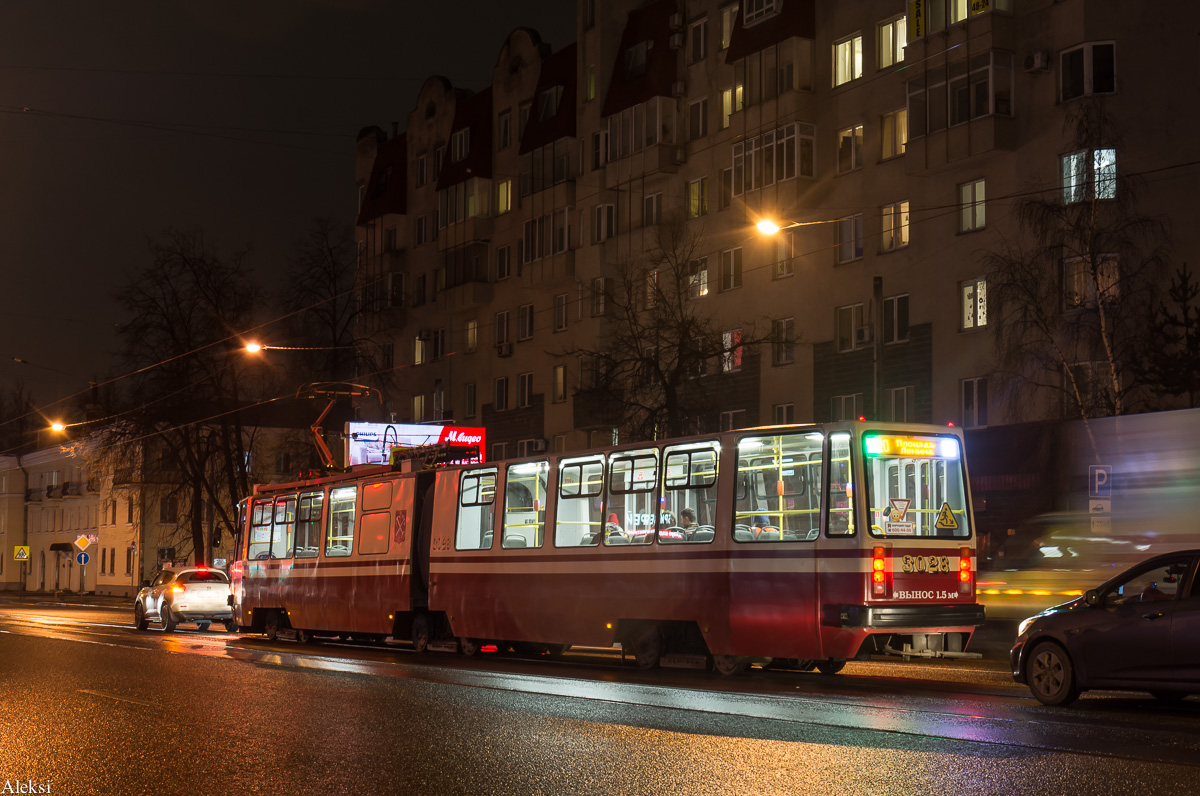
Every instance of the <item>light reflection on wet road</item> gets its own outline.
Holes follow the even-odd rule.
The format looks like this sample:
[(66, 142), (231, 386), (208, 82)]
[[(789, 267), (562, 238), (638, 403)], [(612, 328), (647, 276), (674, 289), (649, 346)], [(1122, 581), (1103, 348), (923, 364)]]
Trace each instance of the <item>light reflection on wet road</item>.
[[(137, 633), (126, 622), (128, 612), (0, 605), (0, 673), (9, 684), (0, 698), (0, 726), (22, 727), (36, 738), (64, 714), (130, 711), (114, 737), (132, 740), (147, 733), (135, 714), (187, 704), (213, 704), (219, 732), (205, 732), (201, 711), (174, 726), (175, 741), (239, 756), (246, 742), (276, 750), (265, 738), (283, 734), (315, 760), (336, 767), (370, 747), (382, 749), (363, 769), (373, 779), (395, 769), (390, 750), (405, 748), (404, 782), (452, 792), (716, 792), (734, 787), (749, 792), (793, 792), (800, 776), (826, 792), (911, 792), (1128, 792), (1145, 775), (1146, 792), (1187, 791), (1200, 763), (1200, 700), (1165, 709), (1136, 694), (1083, 699), (1075, 709), (1041, 708), (994, 662), (907, 665), (853, 661), (840, 676), (760, 671), (729, 680), (689, 671), (641, 672), (609, 656), (547, 661), (415, 654), (396, 648), (278, 643), (220, 632)], [(366, 792), (370, 789), (322, 776), (305, 779), (298, 791)], [(37, 776), (0, 747), (0, 778)], [(327, 731), (355, 741), (339, 751), (317, 743)], [(155, 758), (168, 752), (147, 741), (137, 752)], [(484, 779), (461, 778), (444, 767), (478, 770)], [(233, 779), (255, 793), (271, 780)], [(265, 771), (270, 761), (250, 755), (248, 771)], [(38, 692), (23, 710), (14, 694)], [(297, 688), (306, 695), (301, 701), (287, 696)], [(299, 740), (296, 727), (315, 737)], [(141, 780), (129, 773), (133, 793)]]

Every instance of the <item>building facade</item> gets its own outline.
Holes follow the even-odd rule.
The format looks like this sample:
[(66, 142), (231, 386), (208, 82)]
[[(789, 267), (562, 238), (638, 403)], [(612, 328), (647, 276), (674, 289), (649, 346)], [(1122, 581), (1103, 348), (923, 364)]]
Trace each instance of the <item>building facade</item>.
[[(489, 87), (473, 93), (431, 76), (403, 126), (363, 129), (357, 151), (360, 328), (388, 350), (384, 368), (400, 378), (385, 412), (399, 421), (452, 420), (487, 426), (492, 458), (608, 443), (621, 418), (590, 395), (589, 362), (578, 351), (598, 348), (611, 333), (611, 298), (620, 265), (652, 256), (663, 219), (681, 217), (704, 243), (694, 260), (693, 299), (730, 340), (762, 340), (754, 354), (734, 359), (747, 388), (728, 391), (696, 429), (864, 417), (962, 425), (978, 437), (1014, 424), (1073, 416), (1063, 403), (1064, 382), (1095, 364), (1094, 354), (1065, 354), (1008, 394), (997, 349), (996, 264), (1006, 252), (1041, 244), (1022, 215), (1022, 200), (1043, 196), (1050, 205), (1117, 200), (1118, 178), (1137, 177), (1144, 188), (1137, 212), (1170, 221), (1172, 251), (1191, 249), (1188, 127), (1175, 118), (1200, 76), (1178, 31), (1200, 16), (1192, 7), (1131, 6), (1111, 0), (860, 0), (667, 0), (605, 3), (578, 0), (576, 41), (553, 48), (530, 29), (517, 28), (501, 44)], [(1036, 485), (1011, 473), (1014, 457), (998, 450), (991, 461), (973, 461), (981, 510), (1016, 502)], [(1066, 314), (1086, 306), (1086, 271), (1065, 250), (1052, 267), (1053, 302)], [(1088, 117), (1095, 128), (1083, 145), (1078, 124)], [(772, 235), (755, 227), (764, 218), (781, 228)]]

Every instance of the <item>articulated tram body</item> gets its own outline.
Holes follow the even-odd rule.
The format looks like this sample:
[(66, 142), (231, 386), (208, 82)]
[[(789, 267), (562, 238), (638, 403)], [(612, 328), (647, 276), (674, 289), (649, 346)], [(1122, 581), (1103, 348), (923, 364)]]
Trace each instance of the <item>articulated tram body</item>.
[(244, 504), (243, 558), (234, 565), (235, 619), (258, 632), (290, 627), (310, 634), (342, 633), (428, 640), (460, 640), (464, 649), (496, 644), (611, 646), (618, 643), (649, 665), (668, 655), (710, 655), (730, 659), (844, 660), (870, 651), (918, 655), (959, 655), (984, 614), (975, 600), (973, 531), (961, 434), (956, 429), (922, 426), (845, 423), (762, 428), (650, 444), (399, 474), (383, 468), (261, 490)]

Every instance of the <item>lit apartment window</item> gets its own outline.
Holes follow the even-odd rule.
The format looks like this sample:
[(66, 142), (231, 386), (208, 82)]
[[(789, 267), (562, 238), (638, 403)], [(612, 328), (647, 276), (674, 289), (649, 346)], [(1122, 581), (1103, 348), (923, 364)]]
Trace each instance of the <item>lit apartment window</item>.
[(731, 4), (720, 9), (721, 23), (721, 49), (724, 50), (729, 47), (734, 26), (739, 8), (739, 4)]
[(518, 307), (518, 340), (527, 340), (532, 338), (534, 330), (534, 304), (525, 304)]
[(498, 216), (509, 212), (513, 209), (512, 194), (512, 179), (497, 182), (497, 191), (496, 210)]
[(466, 321), (465, 327), (465, 351), (472, 352), (477, 349), (478, 341), (478, 321), (473, 319)]
[(708, 181), (706, 176), (688, 183), (688, 207), (689, 217), (694, 218), (702, 217), (707, 214), (707, 187)]
[(792, 317), (773, 321), (772, 338), (772, 359), (774, 365), (792, 364), (795, 360), (795, 323)]
[(566, 369), (565, 365), (556, 365), (553, 369), (553, 402), (558, 403), (564, 402), (566, 398)]
[(742, 248), (739, 247), (722, 252), (721, 261), (720, 289), (724, 291), (742, 287)]
[(413, 421), (419, 423), (426, 419), (426, 395), (414, 395), (412, 398), (412, 411)]
[(886, 298), (883, 303), (884, 315), (883, 321), (884, 343), (908, 342), (909, 338), (909, 294), (903, 294)]
[(702, 139), (707, 135), (707, 99), (705, 98), (689, 104), (689, 134), (690, 140), (695, 141)]
[(494, 389), (493, 408), (497, 411), (502, 411), (508, 409), (508, 381), (507, 377), (502, 377), (494, 379)]
[(860, 168), (863, 164), (863, 125), (859, 125), (838, 131), (838, 172), (843, 173)]
[(706, 296), (708, 292), (708, 279), (707, 258), (701, 258), (689, 262), (688, 275), (688, 292), (689, 298), (694, 299)]
[(568, 294), (555, 294), (554, 301), (554, 328), (555, 332), (565, 331), (568, 326)]
[(961, 420), (963, 428), (975, 428), (987, 426), (987, 379), (983, 377), (961, 380)]
[(833, 396), (831, 403), (831, 421), (837, 421), (854, 420), (863, 416), (863, 393)]
[(722, 114), (721, 129), (725, 129), (729, 127), (732, 113), (743, 110), (744, 98), (744, 89), (743, 85), (739, 84), (733, 87), (722, 90)]
[(518, 385), (517, 404), (518, 408), (527, 408), (532, 405), (533, 389), (533, 372), (518, 374)]
[(1075, 48), (1063, 51), (1060, 56), (1061, 99), (1065, 101), (1088, 95), (1115, 93), (1115, 43), (1111, 42), (1085, 44)]
[(837, 226), (838, 237), (837, 246), (837, 257), (839, 263), (849, 262), (861, 258), (863, 254), (863, 214), (859, 214), (838, 220)]
[(1117, 190), (1116, 175), (1116, 158), (1115, 149), (1103, 149), (1086, 150), (1061, 156), (1061, 170), (1063, 197), (1063, 202), (1068, 204), (1093, 198), (1100, 199), (1115, 199)]
[(834, 73), (834, 86), (840, 86), (850, 81), (861, 77), (863, 73), (862, 52), (862, 35), (856, 35), (837, 42), (833, 45)]
[(425, 338), (425, 333), (421, 332), (414, 337), (414, 348), (413, 361), (414, 365), (420, 365), (425, 363), (428, 358), (428, 342)]
[(966, 232), (981, 229), (985, 226), (985, 180), (982, 179), (960, 185), (958, 189), (960, 217), (959, 232)]
[(794, 423), (794, 403), (774, 404), (772, 415), (773, 423), (777, 425), (788, 424)]
[(909, 241), (909, 202), (905, 201), (882, 207), (881, 230), (882, 228), (881, 250), (886, 252), (908, 245)]
[(692, 23), (690, 27), (690, 63), (697, 63), (704, 60), (707, 54), (707, 18)]
[(904, 60), (904, 54), (906, 43), (906, 19), (903, 15), (879, 25), (879, 44), (878, 65), (880, 69), (892, 66)]
[(881, 117), (881, 158), (886, 160), (901, 155), (905, 153), (907, 141), (907, 109), (901, 109), (891, 113), (885, 114)]
[(836, 309), (837, 352), (842, 353), (856, 350), (864, 345), (868, 337), (863, 303), (843, 306)]
[(966, 330), (987, 326), (987, 288), (986, 279), (981, 277), (963, 282), (960, 288), (962, 328)]

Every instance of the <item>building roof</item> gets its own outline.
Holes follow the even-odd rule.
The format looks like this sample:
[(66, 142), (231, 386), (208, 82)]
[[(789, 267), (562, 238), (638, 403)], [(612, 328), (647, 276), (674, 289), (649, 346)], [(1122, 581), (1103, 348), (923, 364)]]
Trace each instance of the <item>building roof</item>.
[(407, 177), (407, 163), (408, 159), (406, 135), (402, 134), (380, 144), (377, 153), (357, 221), (358, 226), (387, 214), (397, 214), (402, 215), (406, 213)]
[[(642, 8), (631, 12), (622, 35), (620, 48), (601, 114), (609, 116), (658, 96), (671, 96), (671, 87), (677, 76), (677, 53), (670, 48), (670, 16), (678, 11), (677, 0), (658, 0)], [(627, 54), (642, 44), (646, 45), (645, 70), (630, 75), (627, 66)]]
[[(492, 116), (493, 108), (491, 86), (458, 101), (437, 187), (441, 190), (475, 177), (491, 178), (492, 174)], [(451, 159), (455, 133), (468, 128), (468, 150), (465, 158), (456, 162)]]
[[(576, 133), (577, 57), (577, 45), (573, 43), (542, 60), (531, 116), (527, 123), (518, 153), (525, 154), (565, 137), (574, 137)], [(556, 112), (547, 119), (539, 119), (540, 101), (543, 92), (557, 88), (561, 88), (561, 95)]]
[(743, 58), (793, 37), (816, 39), (815, 0), (788, 0), (777, 5), (778, 10), (776, 14), (749, 27), (743, 27), (743, 13), (738, 14), (730, 38), (730, 44), (726, 56), (726, 63), (731, 64)]

